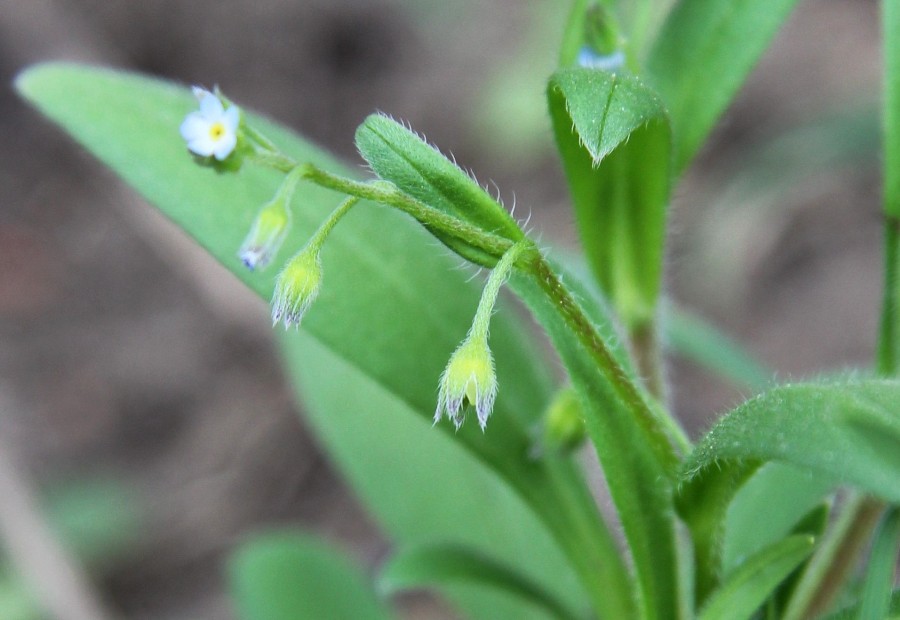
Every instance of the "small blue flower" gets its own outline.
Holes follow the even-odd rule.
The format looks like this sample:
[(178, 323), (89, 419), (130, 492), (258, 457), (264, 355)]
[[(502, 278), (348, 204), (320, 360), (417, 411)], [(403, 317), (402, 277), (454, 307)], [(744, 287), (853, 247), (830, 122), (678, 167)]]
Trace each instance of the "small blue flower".
[(226, 159), (234, 150), (237, 143), (237, 133), (240, 120), (240, 109), (232, 105), (226, 110), (221, 100), (215, 94), (195, 86), (193, 91), (198, 100), (200, 109), (190, 113), (186, 116), (180, 127), (181, 136), (187, 143), (188, 150), (201, 157), (213, 156), (220, 161)]

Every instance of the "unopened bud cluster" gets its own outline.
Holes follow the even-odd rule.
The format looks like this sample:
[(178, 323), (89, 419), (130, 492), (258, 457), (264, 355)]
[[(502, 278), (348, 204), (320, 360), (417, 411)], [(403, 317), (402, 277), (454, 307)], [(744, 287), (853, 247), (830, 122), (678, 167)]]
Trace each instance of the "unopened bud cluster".
[[(362, 127), (379, 126), (378, 139), (407, 143), (411, 151), (431, 164), (430, 170), (446, 185), (447, 179), (454, 180), (467, 200), (478, 198), (484, 205), (478, 216), (468, 221), (444, 204), (437, 208), (420, 201), (429, 197), (416, 195), (385, 181), (362, 184), (320, 171), (309, 164), (299, 164), (281, 153), (271, 142), (245, 122), (238, 107), (230, 103), (220, 92), (193, 88), (200, 108), (188, 114), (181, 125), (180, 132), (190, 152), (202, 163), (224, 171), (237, 169), (246, 158), (271, 166), (287, 174), (272, 200), (260, 208), (238, 252), (239, 259), (250, 271), (261, 270), (272, 263), (288, 234), (291, 222), (291, 203), (297, 183), (305, 179), (351, 196), (338, 206), (303, 247), (284, 265), (276, 279), (271, 307), (273, 326), (281, 322), (285, 328), (298, 327), (319, 293), (322, 281), (321, 247), (334, 226), (360, 198), (366, 198), (401, 209), (417, 218), (452, 248), (464, 256), (493, 269), (486, 284), (469, 333), (452, 355), (440, 379), (434, 422), (438, 422), (446, 415), (458, 430), (462, 425), (468, 408), (474, 408), (479, 426), (484, 430), (493, 408), (498, 386), (493, 357), (488, 344), (488, 327), (499, 290), (524, 248), (531, 246), (509, 215), (489, 199), (481, 197), (471, 179), (412, 133), (385, 117), (370, 117)], [(377, 153), (384, 146), (361, 129), (356, 137), (363, 155)]]

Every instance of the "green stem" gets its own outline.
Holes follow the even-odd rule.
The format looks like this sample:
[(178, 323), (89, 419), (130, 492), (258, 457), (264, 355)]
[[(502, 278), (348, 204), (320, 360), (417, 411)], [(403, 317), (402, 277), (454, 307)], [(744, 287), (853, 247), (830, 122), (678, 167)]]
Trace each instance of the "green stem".
[(596, 330), (588, 317), (541, 255), (537, 253), (530, 258), (529, 269), (546, 295), (551, 300), (566, 323), (592, 357), (601, 371), (607, 378), (619, 397), (635, 414), (646, 435), (651, 441), (655, 453), (664, 470), (673, 475), (679, 466), (680, 460), (673, 447), (673, 442), (683, 451), (690, 450), (690, 443), (679, 423), (661, 408), (653, 407), (646, 401), (638, 387), (632, 382)]
[[(519, 476), (506, 476), (508, 480), (547, 525), (571, 562), (591, 600), (593, 610), (602, 618), (616, 619), (634, 617), (634, 602), (631, 597), (631, 586), (629, 573), (619, 554), (616, 540), (598, 514), (592, 497), (583, 485), (573, 484), (561, 471), (568, 466), (548, 464), (550, 478), (540, 485), (521, 485)], [(309, 164), (299, 164), (294, 160), (273, 150), (258, 150), (254, 158), (259, 163), (289, 174), (293, 171), (317, 185), (353, 196), (353, 200), (361, 198), (395, 207), (433, 228), (454, 235), (500, 258), (487, 285), (487, 301), (484, 297), (477, 313), (489, 319), (489, 310), (481, 309), (493, 305), (498, 291), (509, 270), (502, 261), (519, 265), (534, 254), (540, 257), (532, 242), (520, 243), (517, 251), (509, 252), (515, 244), (510, 240), (490, 234), (425, 205), (403, 194), (388, 183), (361, 183), (331, 174)], [(331, 230), (337, 211), (322, 227)], [(320, 229), (314, 236), (318, 237), (328, 233)]]
[(512, 240), (485, 231), (464, 221), (425, 204), (403, 193), (392, 184), (384, 181), (366, 182), (359, 182), (327, 172), (309, 163), (298, 164), (295, 160), (276, 152), (266, 151), (257, 153), (254, 157), (257, 162), (287, 173), (298, 171), (302, 178), (322, 187), (396, 208), (408, 214), (427, 227), (461, 240), (499, 259), (514, 244)]
[(900, 222), (895, 218), (886, 215), (884, 257), (885, 263), (883, 299), (880, 322), (877, 361), (877, 368), (880, 375), (885, 376), (896, 376), (898, 369), (898, 358), (900, 358), (900, 316), (900, 259)]
[(356, 197), (352, 196), (342, 202), (319, 227), (307, 243), (307, 248), (315, 252), (319, 252), (327, 237), (335, 226), (360, 199)]
[(630, 330), (630, 339), (637, 368), (649, 392), (659, 401), (664, 404), (667, 400), (664, 359), (660, 348), (657, 321), (649, 320)]
[(364, 183), (355, 181), (329, 173), (310, 164), (303, 164), (306, 168), (304, 178), (322, 187), (394, 207), (408, 214), (426, 226), (459, 239), (499, 259), (514, 244), (512, 240), (483, 231), (482, 229), (427, 205), (403, 193), (391, 183), (380, 181)]
[(500, 289), (508, 277), (511, 270), (524, 252), (529, 251), (538, 252), (532, 241), (526, 239), (516, 243), (506, 252), (491, 271), (482, 293), (473, 321), (470, 336), (477, 338), (487, 339), (490, 321)]

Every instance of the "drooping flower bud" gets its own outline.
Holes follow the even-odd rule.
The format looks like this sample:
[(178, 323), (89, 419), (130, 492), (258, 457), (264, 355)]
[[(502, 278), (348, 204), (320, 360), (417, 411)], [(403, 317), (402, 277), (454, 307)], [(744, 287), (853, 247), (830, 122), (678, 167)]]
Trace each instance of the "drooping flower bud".
[(302, 176), (302, 171), (299, 167), (288, 174), (272, 200), (261, 208), (256, 217), (253, 224), (238, 253), (239, 257), (247, 268), (252, 270), (265, 268), (269, 264), (280, 247), (286, 236), (290, 226), (291, 220), (290, 204), (297, 184)]
[(463, 423), (466, 405), (474, 406), (480, 427), (484, 430), (493, 408), (498, 386), (492, 355), (487, 343), (490, 319), (501, 287), (522, 254), (535, 248), (530, 241), (523, 241), (513, 245), (500, 259), (491, 273), (485, 286), (469, 333), (452, 355), (447, 366), (440, 379), (438, 402), (434, 417), (436, 425), (445, 413), (458, 430)]
[(566, 453), (577, 448), (585, 440), (587, 433), (582, 409), (577, 394), (572, 386), (568, 386), (559, 390), (546, 410), (542, 423), (539, 452)]
[(273, 326), (282, 321), (286, 329), (299, 326), (304, 315), (318, 295), (320, 289), (322, 277), (322, 271), (318, 248), (307, 245), (290, 260), (278, 276), (272, 302), (272, 314)]
[(437, 407), (434, 418), (435, 423), (439, 422), (445, 413), (458, 430), (462, 426), (466, 406), (471, 404), (475, 408), (479, 424), (484, 429), (493, 406), (497, 391), (497, 382), (492, 355), (485, 336), (471, 333), (454, 352), (441, 378)]
[(239, 257), (246, 267), (251, 270), (262, 269), (268, 265), (281, 245), (288, 231), (290, 223), (290, 213), (284, 201), (277, 198), (261, 208), (255, 219), (251, 229), (244, 241), (238, 253)]
[[(318, 228), (309, 241), (285, 266), (278, 276), (272, 301), (272, 314), (273, 326), (282, 321), (286, 329), (299, 326), (306, 312), (318, 296), (322, 279), (322, 270), (320, 251), (327, 237), (336, 225), (358, 201), (358, 198), (350, 197), (343, 201)], [(298, 178), (303, 173), (298, 169)]]

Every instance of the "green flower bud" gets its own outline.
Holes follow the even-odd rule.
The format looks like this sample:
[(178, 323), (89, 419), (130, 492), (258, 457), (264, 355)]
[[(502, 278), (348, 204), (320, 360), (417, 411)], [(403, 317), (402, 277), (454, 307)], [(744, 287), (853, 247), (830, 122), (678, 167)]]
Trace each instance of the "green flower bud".
[(288, 232), (291, 220), (291, 215), (283, 195), (279, 194), (270, 202), (262, 207), (256, 217), (253, 224), (238, 253), (239, 258), (249, 270), (263, 269), (268, 265), (283, 242)]
[(541, 441), (541, 446), (545, 451), (565, 453), (575, 449), (581, 445), (585, 439), (587, 434), (582, 409), (574, 388), (568, 386), (558, 391), (545, 413), (542, 426)]
[(282, 321), (286, 329), (299, 326), (304, 315), (318, 295), (322, 278), (322, 271), (318, 248), (307, 246), (293, 257), (287, 264), (278, 276), (272, 302), (272, 314), (273, 326)]
[(492, 355), (485, 336), (478, 334), (470, 334), (454, 352), (441, 378), (437, 407), (434, 417), (434, 424), (438, 423), (445, 413), (458, 430), (463, 424), (465, 407), (472, 404), (475, 408), (479, 424), (483, 431), (493, 407), (497, 391), (497, 382)]

